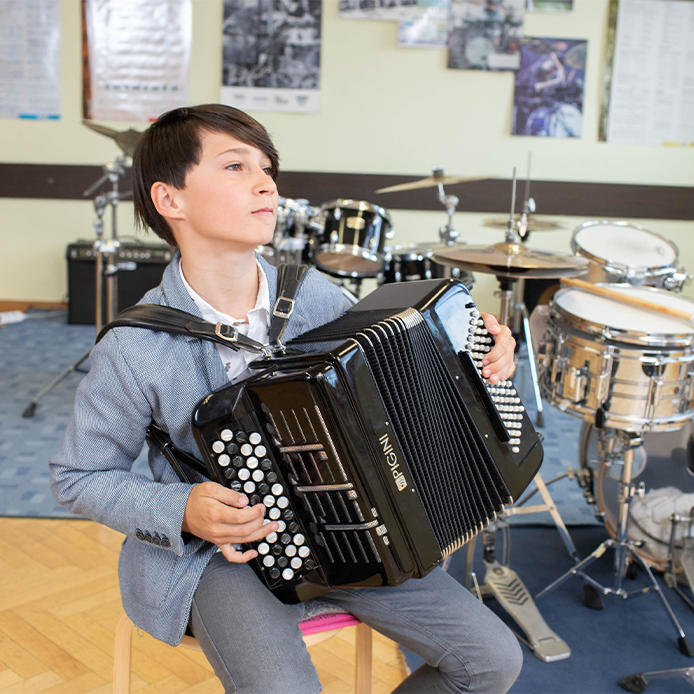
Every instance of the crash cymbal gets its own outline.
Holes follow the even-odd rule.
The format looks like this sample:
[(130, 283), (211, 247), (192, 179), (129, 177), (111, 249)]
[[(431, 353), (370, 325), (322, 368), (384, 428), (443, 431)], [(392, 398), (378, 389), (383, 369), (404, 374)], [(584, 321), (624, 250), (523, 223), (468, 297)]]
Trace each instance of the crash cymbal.
[(115, 140), (118, 145), (127, 156), (133, 157), (135, 148), (138, 141), (143, 133), (131, 128), (126, 131), (118, 131), (111, 128), (88, 121), (82, 120), (83, 124), (94, 131), (107, 136)]
[(461, 177), (456, 176), (432, 176), (409, 183), (399, 184), (379, 189), (375, 191), (376, 194), (405, 191), (434, 187), (440, 184), (445, 185), (452, 185), (463, 182), (467, 182), (483, 180), (488, 180), (490, 176)]
[(468, 246), (439, 248), (434, 250), (433, 258), (437, 263), (469, 271), (485, 273), (508, 278), (547, 278), (570, 277), (583, 274), (588, 271), (589, 261), (583, 258), (528, 248), (520, 243), (501, 242), (490, 246)]
[[(549, 231), (566, 228), (562, 224), (549, 220), (540, 220), (528, 215), (527, 231)], [(508, 217), (503, 218), (497, 218), (487, 219), (483, 221), (483, 226), (504, 229), (508, 229)], [(514, 228), (517, 229), (520, 221), (520, 215), (515, 215), (514, 220), (515, 224)]]

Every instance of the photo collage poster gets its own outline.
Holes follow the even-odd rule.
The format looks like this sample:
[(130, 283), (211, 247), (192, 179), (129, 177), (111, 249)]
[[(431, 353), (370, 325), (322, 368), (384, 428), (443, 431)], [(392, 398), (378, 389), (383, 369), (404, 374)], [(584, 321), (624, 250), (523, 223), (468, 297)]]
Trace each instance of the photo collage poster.
[(87, 44), (84, 55), (84, 118), (96, 120), (117, 120), (152, 121), (166, 111), (189, 104), (189, 68), (192, 37), (192, 0), (82, 0), (84, 28)]
[(521, 48), (523, 36), (523, 20), (526, 0), (450, 0), (448, 47), (448, 56), (447, 67), (454, 69), (469, 69), (499, 71), (519, 69)]
[(525, 37), (522, 47), (520, 68), (515, 76), (515, 83), (512, 134), (559, 138), (582, 137), (582, 117), (587, 45), (585, 40)]
[(321, 0), (224, 0), (223, 38), (223, 70), (221, 96), (222, 102), (246, 110), (251, 110), (311, 113), (318, 112), (320, 105), (321, 18), (322, 14)]

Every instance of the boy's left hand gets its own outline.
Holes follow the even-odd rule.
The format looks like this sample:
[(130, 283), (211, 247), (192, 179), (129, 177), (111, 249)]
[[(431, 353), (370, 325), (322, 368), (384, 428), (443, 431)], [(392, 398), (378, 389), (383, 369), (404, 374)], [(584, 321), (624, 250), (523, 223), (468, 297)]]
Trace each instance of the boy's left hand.
[(488, 378), (493, 385), (501, 381), (509, 379), (515, 371), (514, 352), (516, 343), (508, 326), (500, 326), (495, 316), (481, 312), (481, 317), (487, 330), (495, 339), (495, 344), (492, 350), (484, 356), (482, 361), (483, 365), (482, 373), (483, 377)]

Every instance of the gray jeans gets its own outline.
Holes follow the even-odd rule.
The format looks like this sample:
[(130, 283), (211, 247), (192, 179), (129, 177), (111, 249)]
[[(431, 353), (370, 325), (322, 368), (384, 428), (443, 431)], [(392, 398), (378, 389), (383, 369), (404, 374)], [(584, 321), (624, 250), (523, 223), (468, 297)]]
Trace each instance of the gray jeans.
[(349, 612), (376, 630), (421, 656), (426, 662), (395, 689), (398, 694), (440, 692), (483, 692), (487, 694), (502, 694), (509, 689), (519, 674), (522, 663), (522, 654), (516, 638), (498, 618), (439, 567), (421, 579), (410, 579), (400, 586), (373, 588), (335, 589), (319, 599), (295, 605), (284, 605), (264, 586), (248, 565), (230, 563), (218, 552), (205, 569), (194, 597), (191, 614), (192, 630), (227, 692), (254, 694), (312, 694), (321, 690), (319, 679), (303, 642), (299, 624), (303, 619), (329, 612)]

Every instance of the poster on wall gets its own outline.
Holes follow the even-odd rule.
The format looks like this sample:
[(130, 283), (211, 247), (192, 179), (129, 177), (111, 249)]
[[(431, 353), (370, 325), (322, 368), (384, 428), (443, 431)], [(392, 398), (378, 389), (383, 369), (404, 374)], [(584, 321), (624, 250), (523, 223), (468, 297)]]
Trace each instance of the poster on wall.
[(424, 8), (431, 4), (431, 0), (339, 0), (339, 16), (348, 19), (359, 19), (407, 21), (416, 20), (421, 14), (420, 8)]
[(418, 14), (411, 19), (399, 21), (398, 46), (403, 47), (444, 48), (447, 44), (447, 29), (449, 5), (449, 0), (418, 0)]
[(573, 0), (526, 0), (526, 6), (525, 8), (527, 12), (569, 12), (573, 10)]
[(61, 111), (60, 90), (60, 0), (0, 0), (0, 118), (47, 119), (59, 119)]
[(694, 61), (691, 47), (694, 40), (694, 2), (684, 2), (680, 0), (622, 0), (610, 4), (610, 25), (608, 29), (608, 45), (599, 140), (620, 144), (686, 146), (694, 145)]
[(84, 51), (84, 115), (85, 119), (152, 121), (165, 111), (189, 104), (188, 78), (192, 35), (192, 0), (83, 0), (83, 30), (87, 45)]
[(296, 112), (318, 112), (320, 105), (321, 0), (224, 0), (223, 40), (223, 67), (221, 97), (223, 103), (245, 110)]
[(523, 31), (524, 0), (450, 0), (448, 48), (448, 67), (454, 69), (505, 70), (518, 70), (520, 63), (520, 53)]
[(557, 138), (580, 137), (582, 133), (582, 116), (587, 44), (586, 40), (526, 37), (523, 42), (520, 67), (515, 76), (515, 83), (512, 134)]

